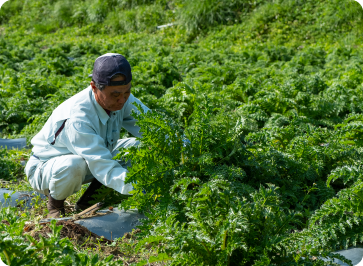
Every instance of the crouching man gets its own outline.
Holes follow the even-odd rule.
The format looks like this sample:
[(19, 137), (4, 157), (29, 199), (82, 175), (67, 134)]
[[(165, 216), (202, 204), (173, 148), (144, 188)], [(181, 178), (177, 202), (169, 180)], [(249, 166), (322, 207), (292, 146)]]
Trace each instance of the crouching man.
[(132, 189), (132, 184), (125, 184), (128, 162), (111, 160), (118, 152), (118, 148), (139, 145), (135, 138), (119, 139), (121, 127), (125, 129), (134, 136), (141, 137), (140, 128), (135, 125), (136, 120), (132, 116), (132, 110), (138, 111), (134, 103), (140, 104), (146, 113), (149, 109), (131, 94), (131, 83), (132, 77), (130, 64), (122, 55), (109, 53), (98, 57), (94, 64), (91, 85), (59, 105), (53, 112), (41, 130), (31, 141), (33, 146), (32, 154), (25, 168), (25, 172), (33, 189), (48, 196), (48, 202), (47, 207), (49, 211), (48, 218), (56, 218), (64, 214), (64, 202), (66, 198), (81, 189), (82, 184), (92, 182), (75, 206), (77, 211), (83, 210), (91, 206), (89, 202), (96, 190), (103, 185), (114, 189), (122, 194), (128, 194)]

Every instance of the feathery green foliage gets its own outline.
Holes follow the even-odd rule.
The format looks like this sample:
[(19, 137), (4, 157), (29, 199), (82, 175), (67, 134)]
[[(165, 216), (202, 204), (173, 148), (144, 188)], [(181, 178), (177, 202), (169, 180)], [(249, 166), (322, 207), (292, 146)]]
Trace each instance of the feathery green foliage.
[[(362, 11), (358, 3), (352, 0), (339, 1), (311, 0), (246, 1), (134, 0), (30, 1), (10, 0), (0, 9), (0, 136), (8, 138), (24, 136), (30, 140), (41, 128), (55, 107), (87, 86), (95, 57), (108, 52), (122, 53), (130, 62), (133, 69), (132, 93), (154, 111), (135, 115), (143, 133), (142, 145), (120, 153), (133, 162), (127, 178), (135, 188), (133, 197), (127, 198), (105, 188), (106, 203), (120, 202), (124, 208), (136, 207), (149, 217), (142, 226), (142, 238), (137, 249), (141, 250), (146, 243), (159, 245), (159, 256), (141, 260), (140, 265), (158, 261), (166, 261), (174, 265), (334, 265), (322, 257), (344, 259), (332, 251), (362, 243), (362, 183), (363, 105), (362, 78), (363, 56), (361, 43)], [(12, 222), (10, 227), (0, 223), (0, 232), (7, 231), (0, 241), (1, 259), (29, 265), (49, 261), (58, 256), (54, 263), (88, 265), (102, 262), (99, 257), (76, 253), (67, 240), (60, 239), (55, 226), (53, 236), (32, 245), (21, 234), (24, 218), (15, 220), (16, 209), (0, 209), (0, 217)], [(24, 179), (23, 168), (19, 162), (22, 156), (28, 157), (29, 152), (0, 150), (0, 178), (7, 180)], [(156, 26), (169, 23), (174, 25), (157, 31)], [(44, 256), (37, 256), (34, 252), (38, 248)], [(29, 254), (22, 259), (13, 253), (20, 254)], [(64, 247), (68, 254), (62, 253)]]

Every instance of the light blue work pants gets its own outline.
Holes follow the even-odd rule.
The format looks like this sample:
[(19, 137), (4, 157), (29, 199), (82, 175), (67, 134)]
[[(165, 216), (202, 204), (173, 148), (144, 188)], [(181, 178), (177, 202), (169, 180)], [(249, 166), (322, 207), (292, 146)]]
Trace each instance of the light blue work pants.
[[(29, 183), (35, 191), (47, 195), (50, 193), (53, 198), (57, 200), (62, 200), (75, 193), (81, 189), (82, 184), (89, 183), (95, 178), (91, 173), (85, 160), (80, 156), (72, 154), (55, 157), (45, 161), (43, 161), (31, 156), (25, 168), (25, 172), (28, 178)], [(113, 157), (117, 155), (121, 147), (126, 148), (133, 146), (136, 146), (140, 143), (134, 138), (126, 138), (124, 139), (119, 139), (112, 153)], [(131, 166), (130, 162), (120, 160), (119, 163), (123, 168), (127, 168)], [(132, 184), (125, 184), (125, 186), (131, 186), (132, 191)]]

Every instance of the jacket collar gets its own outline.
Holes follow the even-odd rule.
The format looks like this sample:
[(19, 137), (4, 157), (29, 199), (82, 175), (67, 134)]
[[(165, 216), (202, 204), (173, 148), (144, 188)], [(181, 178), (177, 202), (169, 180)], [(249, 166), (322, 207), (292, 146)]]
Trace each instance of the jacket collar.
[(94, 105), (96, 109), (97, 114), (103, 125), (106, 125), (107, 122), (110, 117), (109, 116), (104, 109), (100, 106), (96, 100), (93, 92), (91, 87), (91, 98)]

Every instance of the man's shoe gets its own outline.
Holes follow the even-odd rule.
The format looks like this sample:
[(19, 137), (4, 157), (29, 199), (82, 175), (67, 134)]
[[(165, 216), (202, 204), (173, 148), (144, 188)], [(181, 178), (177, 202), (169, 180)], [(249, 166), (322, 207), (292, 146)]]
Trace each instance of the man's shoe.
[(61, 214), (62, 215), (64, 216), (65, 214), (64, 203), (65, 199), (63, 200), (55, 200), (54, 197), (53, 199), (49, 193), (48, 195), (48, 199), (47, 208), (49, 212), (47, 216), (47, 218), (59, 218)]
[(90, 204), (89, 201), (94, 200), (93, 196), (99, 194), (95, 191), (98, 189), (102, 187), (103, 185), (96, 179), (94, 179), (84, 193), (80, 198), (75, 205), (75, 209), (77, 212), (82, 211), (92, 206), (94, 204)]

